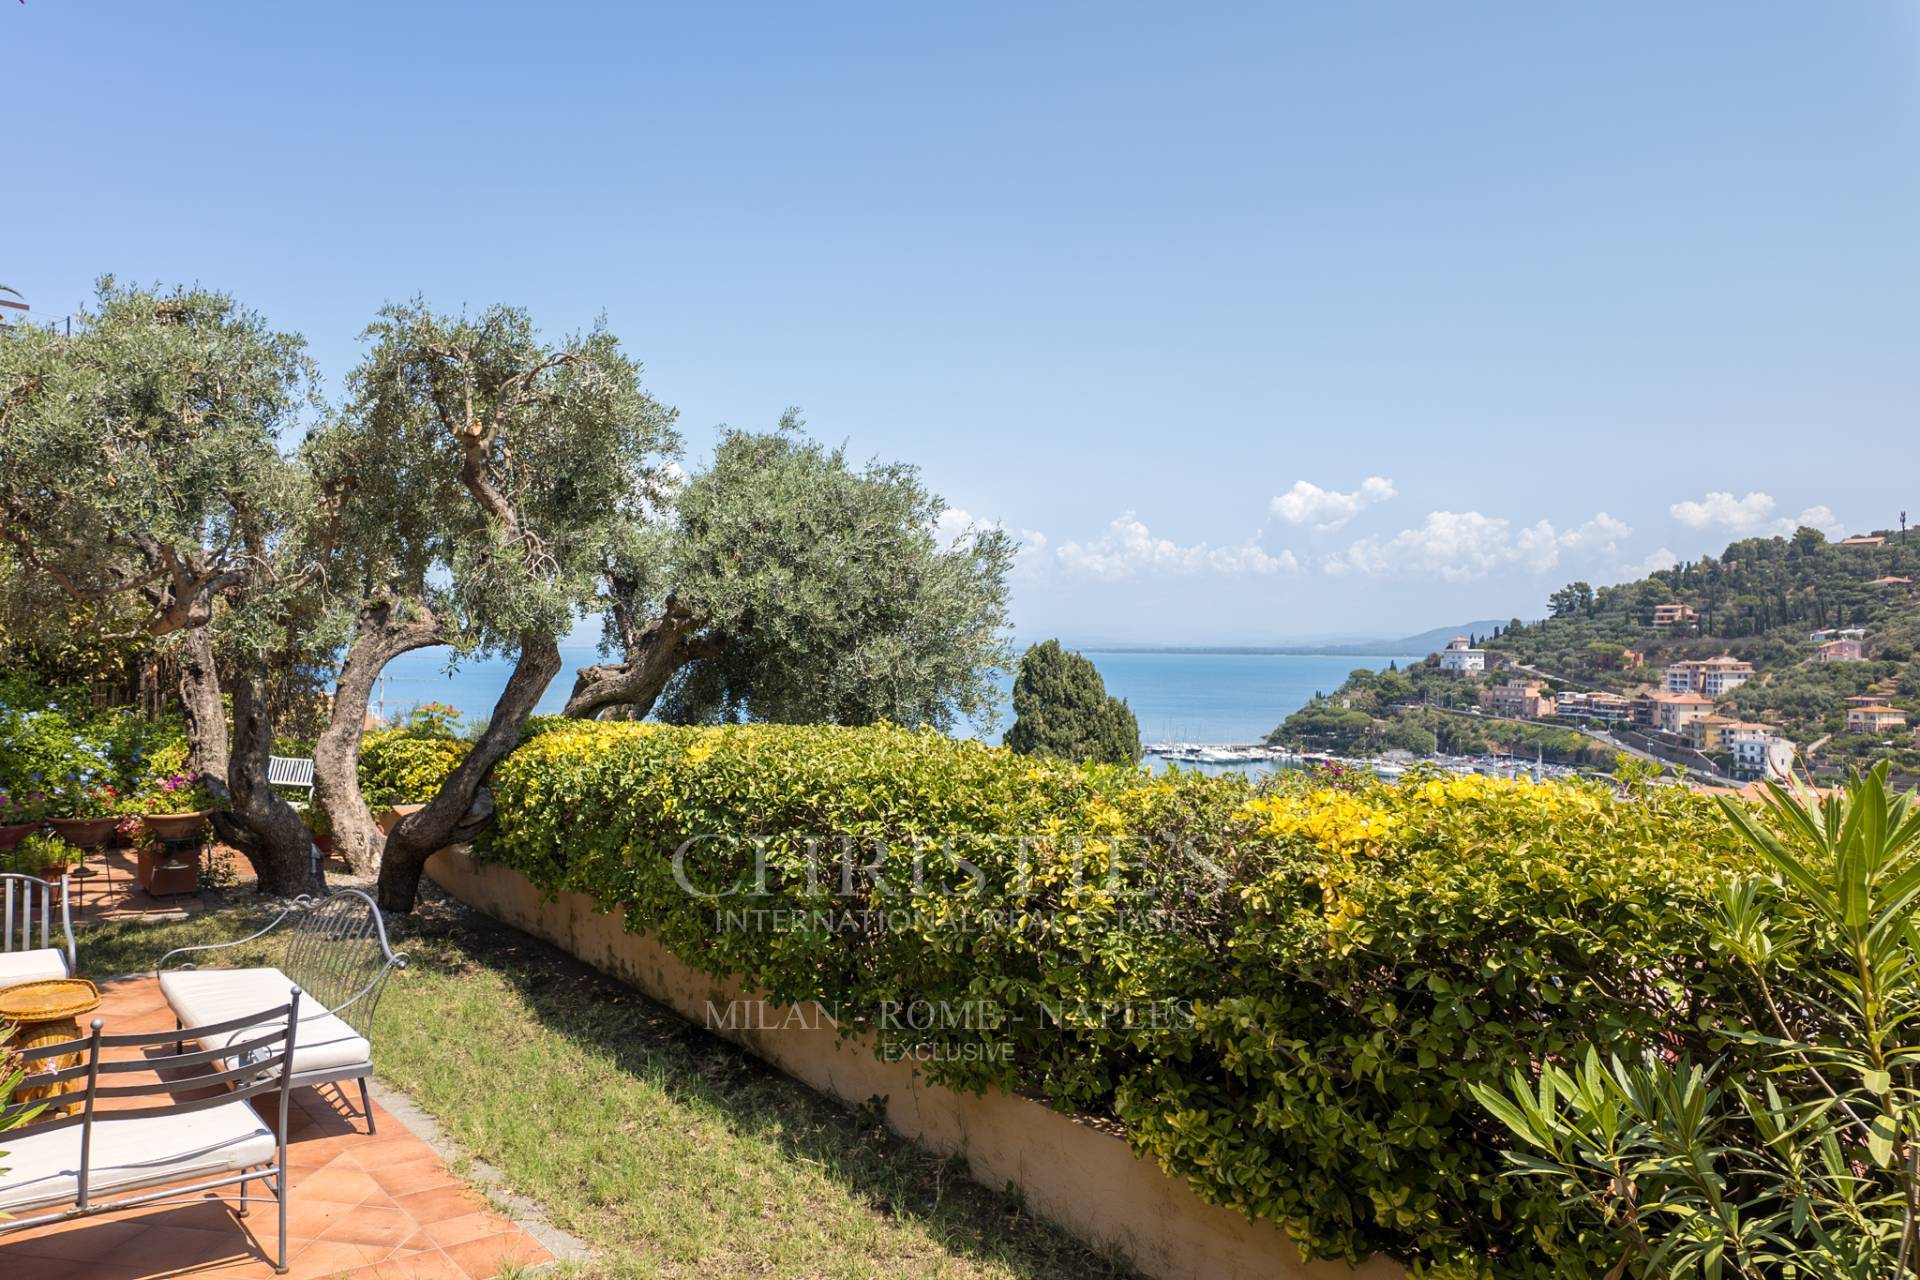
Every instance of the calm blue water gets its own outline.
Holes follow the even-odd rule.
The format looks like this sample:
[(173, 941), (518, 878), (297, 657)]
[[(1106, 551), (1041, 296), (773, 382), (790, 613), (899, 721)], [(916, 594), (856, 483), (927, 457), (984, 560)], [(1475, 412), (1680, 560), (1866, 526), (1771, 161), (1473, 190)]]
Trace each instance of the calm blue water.
[[(1384, 668), (1388, 657), (1086, 651), (1101, 671), (1109, 692), (1130, 702), (1146, 742), (1247, 743), (1258, 741), (1318, 692), (1334, 690), (1356, 667)], [(487, 715), (509, 672), (509, 664), (497, 661), (467, 663), (451, 674), (444, 673), (445, 651), (424, 651), (403, 657), (390, 666), (384, 701), (389, 716), (422, 702), (437, 701), (457, 707), (470, 722)], [(596, 660), (590, 646), (565, 646), (565, 665), (541, 703), (541, 712), (558, 712), (571, 686), (574, 668)], [(996, 741), (1011, 714), (1003, 711), (1002, 725), (990, 734)], [(1401, 667), (1420, 659), (1415, 655), (1397, 658)], [(1010, 676), (1003, 685), (1003, 695), (1012, 688)]]
[(1098, 666), (1109, 693), (1127, 700), (1136, 717), (1144, 742), (1257, 743), (1318, 692), (1332, 692), (1357, 668), (1379, 669), (1396, 660), (1403, 667), (1421, 657), (1370, 657), (1311, 655), (1154, 653), (1087, 651), (1085, 655)]

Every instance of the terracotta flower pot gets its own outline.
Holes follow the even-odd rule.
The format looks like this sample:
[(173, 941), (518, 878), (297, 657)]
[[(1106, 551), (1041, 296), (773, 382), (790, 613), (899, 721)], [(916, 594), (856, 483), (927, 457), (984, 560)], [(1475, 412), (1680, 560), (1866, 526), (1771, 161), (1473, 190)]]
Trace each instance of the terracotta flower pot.
[(25, 837), (38, 831), (43, 825), (39, 822), (0, 825), (0, 852), (10, 851), (17, 847)]
[(103, 844), (113, 832), (119, 820), (115, 817), (96, 818), (55, 818), (49, 820), (49, 825), (65, 840), (83, 849), (95, 848)]
[(334, 850), (334, 838), (330, 835), (313, 835), (312, 840), (313, 844), (320, 849), (323, 854), (331, 855)]
[(198, 811), (184, 814), (149, 814), (143, 816), (143, 825), (148, 832), (161, 841), (181, 841), (193, 838), (203, 827), (210, 811)]
[(425, 807), (424, 804), (410, 803), (396, 805), (376, 815), (376, 823), (385, 835), (391, 835), (393, 830), (405, 818)]

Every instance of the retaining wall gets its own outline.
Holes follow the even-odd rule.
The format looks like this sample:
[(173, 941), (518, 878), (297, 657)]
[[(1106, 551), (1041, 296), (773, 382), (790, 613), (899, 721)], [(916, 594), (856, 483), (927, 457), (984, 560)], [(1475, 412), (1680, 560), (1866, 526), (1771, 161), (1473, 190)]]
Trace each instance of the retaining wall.
[(1380, 1256), (1355, 1269), (1341, 1263), (1305, 1263), (1280, 1229), (1201, 1200), (1187, 1185), (1133, 1152), (1122, 1138), (1022, 1097), (992, 1092), (976, 1098), (920, 1080), (909, 1063), (879, 1061), (860, 1038), (842, 1039), (830, 1022), (806, 1010), (761, 1004), (737, 982), (700, 973), (671, 954), (648, 935), (628, 933), (619, 913), (605, 913), (587, 896), (568, 892), (552, 902), (518, 871), (473, 860), (462, 848), (435, 853), (426, 873), (450, 893), (498, 920), (544, 939), (743, 1047), (816, 1090), (856, 1105), (883, 1096), (888, 1126), (942, 1155), (963, 1154), (976, 1181), (991, 1188), (1018, 1186), (1028, 1207), (1094, 1247), (1120, 1249), (1144, 1275), (1170, 1280), (1397, 1280), (1405, 1271)]

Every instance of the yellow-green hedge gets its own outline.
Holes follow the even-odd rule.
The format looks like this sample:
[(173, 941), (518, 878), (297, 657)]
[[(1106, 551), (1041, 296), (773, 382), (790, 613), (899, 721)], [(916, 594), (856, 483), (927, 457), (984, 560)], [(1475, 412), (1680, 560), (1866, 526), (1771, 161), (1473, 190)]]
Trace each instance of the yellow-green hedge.
[(363, 737), (359, 774), (363, 796), (374, 813), (397, 804), (423, 803), (430, 799), (471, 747), (468, 741), (445, 734), (425, 733), (403, 728), (370, 732)]
[[(1739, 982), (1702, 949), (1711, 878), (1743, 855), (1711, 805), (1682, 789), (1633, 783), (1625, 796), (1594, 786), (1425, 777), (1390, 786), (1365, 777), (1284, 777), (1263, 790), (1241, 780), (1062, 764), (900, 728), (749, 726), (707, 728), (548, 722), (494, 772), (498, 820), (481, 851), (552, 891), (586, 891), (704, 971), (741, 977), (785, 1004), (817, 1000), (884, 1054), (906, 1055), (950, 1087), (1012, 1089), (1122, 1121), (1133, 1144), (1208, 1198), (1284, 1226), (1309, 1255), (1358, 1258), (1379, 1250), (1454, 1272), (1546, 1277), (1562, 1264), (1613, 1261), (1536, 1186), (1504, 1177), (1498, 1126), (1471, 1102), (1465, 1086), (1592, 1041), (1717, 1053), (1714, 1017), (1736, 1006)], [(846, 870), (840, 840), (859, 849)]]

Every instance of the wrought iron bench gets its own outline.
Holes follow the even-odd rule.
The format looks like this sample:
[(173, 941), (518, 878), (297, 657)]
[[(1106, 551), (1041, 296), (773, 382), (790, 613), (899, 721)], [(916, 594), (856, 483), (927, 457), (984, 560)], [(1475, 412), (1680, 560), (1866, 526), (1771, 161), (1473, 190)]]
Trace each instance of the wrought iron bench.
[[(372, 1071), (370, 1043), (374, 1013), (391, 972), (406, 967), (406, 955), (391, 950), (377, 904), (363, 891), (345, 888), (317, 901), (303, 897), (296, 900), (259, 931), (236, 941), (179, 948), (164, 955), (157, 968), (159, 987), (182, 1026), (240, 1019), (250, 1010), (266, 1008), (290, 984), (297, 984), (310, 998), (309, 1012), (303, 1012), (293, 1064), (293, 1084), (303, 1086), (357, 1080), (369, 1134), (375, 1130), (367, 1081)], [(285, 924), (286, 943), (279, 968), (198, 968), (198, 957), (251, 943)], [(245, 1035), (244, 1026), (228, 1038)], [(177, 956), (186, 962), (170, 967)], [(202, 1041), (202, 1048), (221, 1047)]]
[[(214, 1049), (167, 1054), (174, 1031), (103, 1035), (101, 1019), (91, 1021), (89, 1036), (26, 1050), (24, 1091), (84, 1081), (84, 1092), (13, 1103), (1, 1115), (26, 1118), (24, 1126), (5, 1133), (6, 1169), (0, 1178), (0, 1233), (163, 1202), (200, 1203), (205, 1192), (237, 1186), (237, 1214), (246, 1215), (250, 1203), (271, 1198), (279, 1209), (275, 1272), (288, 1271), (286, 1153), (290, 1058), (298, 1052), (301, 992), (293, 987), (278, 1007), (258, 1009), (243, 1019), (187, 1029), (187, 1037), (203, 1043), (244, 1036)], [(223, 1083), (230, 1087), (209, 1097), (183, 1097)], [(259, 1179), (270, 1195), (249, 1196), (249, 1183)], [(263, 1120), (254, 1100), (264, 1101), (271, 1120)], [(130, 1056), (106, 1055), (105, 1050), (134, 1050)]]
[[(0, 932), (0, 990), (31, 981), (72, 977), (75, 965), (75, 945), (71, 923), (69, 881), (63, 874), (57, 886), (34, 876), (0, 872), (0, 898), (4, 903)], [(56, 890), (62, 945), (56, 946), (52, 930)], [(39, 927), (39, 946), (33, 945), (36, 919)]]

